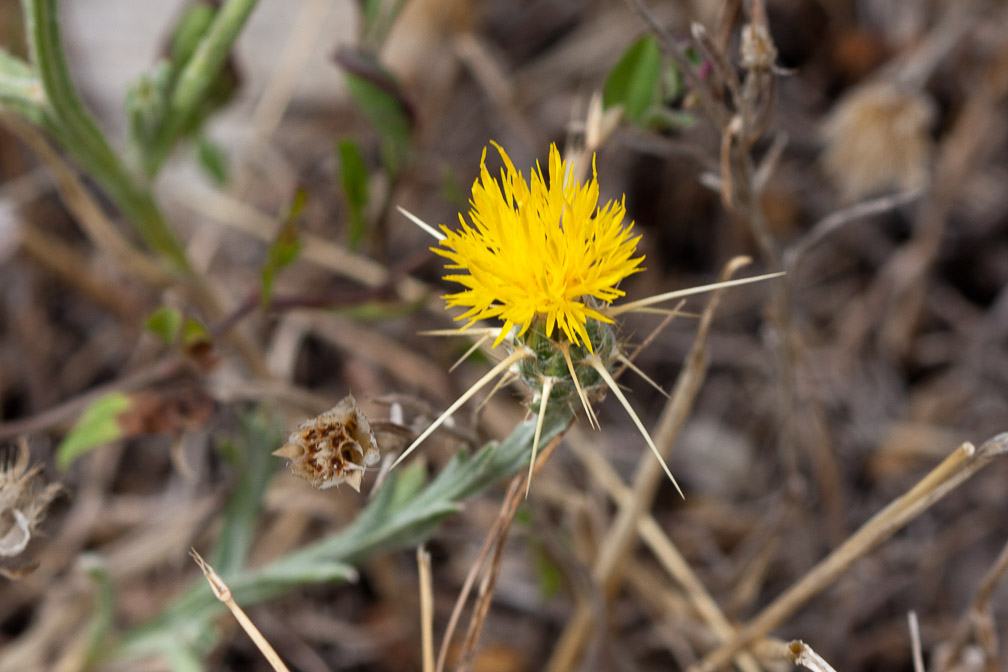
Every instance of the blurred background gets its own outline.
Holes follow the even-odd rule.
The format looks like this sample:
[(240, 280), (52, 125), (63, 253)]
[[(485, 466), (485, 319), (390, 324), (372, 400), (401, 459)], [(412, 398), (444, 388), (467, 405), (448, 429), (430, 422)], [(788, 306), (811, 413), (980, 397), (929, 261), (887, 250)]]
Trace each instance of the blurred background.
[[(170, 274), (106, 182), (58, 137), (3, 98), (0, 141), (0, 427), (9, 473), (21, 435), (48, 483), (63, 484), (27, 548), (0, 561), (0, 670), (191, 669), (162, 655), (139, 660), (119, 655), (130, 635), (168, 611), (199, 576), (187, 552), (212, 546), (241, 479), (228, 451), (273, 451), (291, 430), (352, 392), (377, 431), (382, 454), (394, 454), (485, 372), (493, 359), (481, 353), (448, 373), (472, 340), (419, 335), (456, 326), (436, 298), (449, 289), (430, 237), (397, 211), (399, 205), (432, 224), (455, 225), (467, 202), (484, 148), (499, 142), (526, 176), (554, 142), (571, 157), (594, 153), (602, 202), (624, 198), (648, 269), (622, 283), (629, 300), (714, 281), (730, 258), (752, 256), (746, 275), (785, 270), (787, 278), (727, 291), (707, 337), (707, 375), (667, 460), (687, 497), (665, 483), (646, 508), (732, 624), (743, 624), (966, 440), (979, 446), (1008, 425), (1008, 10), (994, 1), (684, 2), (422, 0), (370, 2), (260, 0), (165, 161), (157, 164), (143, 134), (161, 81), (178, 87), (176, 64), (188, 21), (213, 20), (215, 3), (91, 0), (58, 6), (67, 64), (78, 93), (133, 181), (145, 189), (185, 248), (188, 271)], [(600, 432), (581, 420), (539, 474), (512, 527), (472, 670), (683, 670), (716, 648), (719, 638), (651, 551), (633, 542), (605, 598), (590, 577), (601, 550), (611, 541), (618, 502), (601, 474), (630, 481), (649, 448), (612, 398), (598, 405)], [(927, 669), (1005, 670), (1008, 602), (995, 562), (1008, 539), (1004, 461), (996, 461), (855, 564), (772, 632), (782, 640), (803, 639), (838, 670), (914, 670), (907, 612), (916, 611)], [(357, 582), (304, 583), (248, 611), (293, 670), (422, 670), (416, 560), (409, 548), (360, 558)], [(260, 502), (249, 507), (248, 566), (262, 565), (350, 525), (372, 488), (315, 490), (270, 457)], [(436, 642), (504, 498), (503, 483), (471, 498), (431, 538)], [(505, 436), (527, 413), (520, 389), (504, 389), (477, 411), (482, 394), (416, 453), (433, 475), (456, 453)], [(648, 341), (635, 363), (668, 392), (675, 385), (698, 329), (695, 317), (680, 316), (656, 332), (661, 316), (631, 314), (620, 327), (630, 347)], [(206, 670), (271, 669), (227, 615), (191, 647)], [(9, 54), (28, 59), (21, 4), (0, 1), (0, 35)], [(654, 427), (667, 400), (636, 376), (623, 376), (628, 396), (647, 427)], [(570, 660), (557, 649), (586, 603), (593, 624)], [(111, 392), (125, 401), (108, 409), (82, 439), (81, 416)], [(740, 46), (745, 27), (769, 31), (755, 55)], [(694, 316), (707, 304), (698, 296), (683, 309)], [(486, 163), (494, 174), (501, 164), (491, 147)]]

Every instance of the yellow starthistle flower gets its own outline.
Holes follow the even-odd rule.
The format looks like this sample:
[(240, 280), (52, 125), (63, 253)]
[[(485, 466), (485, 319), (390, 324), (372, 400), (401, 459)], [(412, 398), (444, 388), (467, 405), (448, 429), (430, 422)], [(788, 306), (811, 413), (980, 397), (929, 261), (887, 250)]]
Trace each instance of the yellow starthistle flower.
[(445, 269), (461, 272), (447, 274), (444, 279), (464, 285), (464, 290), (443, 296), (448, 306), (469, 308), (456, 319), (468, 321), (463, 330), (483, 319), (499, 319), (504, 323), (494, 343), (495, 347), (518, 325), (518, 336), (524, 335), (533, 323), (542, 323), (546, 338), (551, 338), (557, 326), (574, 346), (581, 345), (594, 352), (586, 325), (588, 319), (610, 323), (614, 322), (594, 307), (595, 302), (609, 303), (625, 294), (617, 286), (624, 278), (639, 271), (643, 256), (634, 256), (640, 236), (632, 236), (633, 222), (623, 227), (625, 208), (623, 200), (597, 207), (599, 191), (593, 157), (592, 178), (582, 185), (572, 178), (555, 145), (550, 145), (547, 182), (538, 163), (528, 183), (501, 147), (494, 143), (504, 163), (499, 182), (492, 177), (486, 166), (486, 148), (482, 153), (480, 178), (473, 184), (469, 225), (460, 213), (461, 229), (454, 230), (442, 225), (444, 238), (431, 250), (452, 262)]
[[(457, 333), (484, 319), (501, 320), (503, 326), (479, 329), (480, 339), (467, 355), (496, 335), (495, 347), (514, 332), (508, 343), (509, 354), (467, 390), (423, 432), (395, 461), (396, 466), (476, 393), (499, 376), (519, 378), (532, 392), (529, 406), (538, 406), (528, 483), (531, 477), (548, 404), (578, 397), (590, 423), (599, 427), (590, 402), (611, 391), (635, 423), (672, 483), (679, 489), (663, 457), (611, 374), (616, 363), (628, 367), (663, 392), (623, 354), (613, 318), (626, 312), (648, 310), (648, 306), (698, 293), (773, 277), (777, 274), (674, 291), (615, 306), (610, 302), (625, 295), (617, 286), (626, 277), (641, 270), (642, 256), (634, 256), (640, 236), (632, 236), (633, 221), (624, 227), (624, 200), (597, 207), (598, 187), (593, 157), (592, 178), (582, 185), (571, 176), (555, 145), (550, 146), (547, 182), (538, 164), (527, 183), (505, 151), (494, 142), (504, 164), (499, 182), (486, 169), (486, 148), (482, 153), (480, 177), (473, 185), (469, 223), (459, 214), (461, 229), (455, 230), (441, 225), (441, 233), (402, 208), (403, 214), (440, 241), (432, 250), (449, 261), (444, 279), (462, 284), (464, 290), (443, 296), (448, 306), (469, 309), (455, 319), (468, 321)], [(558, 327), (562, 335), (552, 336)]]

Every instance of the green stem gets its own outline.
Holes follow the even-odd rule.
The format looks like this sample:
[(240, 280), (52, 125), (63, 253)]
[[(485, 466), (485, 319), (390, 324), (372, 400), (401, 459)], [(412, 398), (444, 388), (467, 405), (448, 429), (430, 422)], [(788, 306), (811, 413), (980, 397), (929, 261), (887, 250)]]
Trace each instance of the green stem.
[(45, 95), (44, 115), (25, 115), (52, 133), (83, 168), (98, 182), (135, 228), (148, 247), (159, 254), (176, 272), (187, 276), (193, 273), (183, 246), (169, 226), (156, 204), (148, 187), (136, 183), (83, 105), (72, 82), (62, 46), (57, 0), (22, 0), (30, 51), (37, 76)]
[(146, 170), (150, 176), (155, 175), (165, 160), (219, 72), (232, 46), (255, 6), (258, 0), (229, 0), (218, 9), (213, 22), (181, 72), (173, 90), (164, 121), (148, 152)]

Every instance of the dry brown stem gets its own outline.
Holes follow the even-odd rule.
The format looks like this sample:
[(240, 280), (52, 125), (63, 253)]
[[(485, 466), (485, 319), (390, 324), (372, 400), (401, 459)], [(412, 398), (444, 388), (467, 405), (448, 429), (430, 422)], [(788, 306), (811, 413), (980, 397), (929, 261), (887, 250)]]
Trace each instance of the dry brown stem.
[(860, 529), (742, 627), (734, 639), (710, 653), (693, 670), (710, 672), (724, 666), (737, 651), (769, 633), (791, 616), (831, 583), (857, 560), (889, 538), (898, 530), (996, 458), (1008, 452), (1008, 432), (989, 439), (977, 450), (970, 442), (962, 445), (906, 493), (892, 502), (863, 525)]
[(237, 621), (253, 641), (276, 672), (289, 672), (288, 668), (267, 640), (263, 636), (241, 608), (234, 600), (230, 589), (223, 580), (195, 549), (190, 549), (190, 555), (200, 568), (206, 577), (215, 596), (230, 610)]
[[(643, 512), (638, 523), (638, 532), (642, 541), (652, 552), (669, 575), (683, 590), (691, 605), (721, 641), (727, 641), (735, 635), (736, 630), (671, 540), (667, 536), (652, 515)], [(590, 473), (591, 477), (601, 485), (618, 506), (633, 499), (633, 493), (622, 481), (612, 467), (599, 452), (587, 445), (580, 433), (573, 432), (570, 443), (576, 455)], [(747, 652), (740, 652), (734, 660), (742, 672), (758, 672), (759, 666), (755, 659)]]
[[(636, 529), (640, 515), (650, 507), (662, 478), (662, 467), (651, 455), (645, 454), (638, 463), (632, 487), (634, 497), (621, 503), (617, 517), (602, 544), (602, 549), (593, 568), (593, 577), (605, 596), (611, 595), (619, 583), (622, 562), (633, 549), (636, 539)], [(698, 394), (706, 374), (708, 360), (706, 341), (714, 315), (724, 290), (715, 290), (701, 318), (693, 344), (669, 401), (661, 414), (654, 436), (664, 459), (669, 454)], [(559, 672), (574, 669), (591, 629), (595, 615), (589, 604), (580, 603), (555, 648), (546, 668), (549, 672)], [(720, 279), (725, 281), (749, 261), (745, 258), (736, 258), (725, 267)]]
[(431, 560), (430, 555), (421, 544), (417, 549), (417, 558), (420, 593), (420, 604), (421, 612), (420, 616), (423, 672), (434, 672), (435, 664), (433, 638), (433, 619), (434, 615), (433, 592), (433, 585), (431, 571)]
[[(436, 672), (442, 672), (446, 664), (448, 649), (469, 594), (480, 573), (486, 569), (464, 642), (459, 669), (464, 670), (471, 666), (480, 634), (491, 602), (506, 540), (517, 509), (527, 489), (528, 482), (536, 476), (562, 441), (563, 434), (555, 438), (540, 453), (531, 472), (515, 476), (510, 483), (499, 514), (487, 535), (474, 563), (467, 575), (455, 604), (443, 637), (435, 668)], [(485, 564), (492, 550), (493, 555), (489, 567)]]
[(954, 634), (936, 661), (934, 668), (937, 672), (944, 672), (952, 668), (967, 644), (971, 634), (983, 650), (989, 665), (996, 670), (998, 658), (998, 639), (992, 611), (989, 603), (995, 589), (1008, 572), (1008, 543), (1006, 543), (996, 559), (979, 583), (976, 593), (969, 607), (957, 624)]

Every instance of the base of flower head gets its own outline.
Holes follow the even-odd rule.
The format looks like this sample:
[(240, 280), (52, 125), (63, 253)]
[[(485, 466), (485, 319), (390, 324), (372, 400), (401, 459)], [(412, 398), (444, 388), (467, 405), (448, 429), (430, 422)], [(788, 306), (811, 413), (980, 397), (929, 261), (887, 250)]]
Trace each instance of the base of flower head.
[(567, 402), (584, 394), (588, 401), (596, 401), (604, 396), (606, 385), (596, 370), (587, 362), (594, 355), (607, 365), (619, 358), (620, 350), (614, 325), (590, 319), (585, 325), (592, 348), (582, 344), (575, 345), (556, 332), (552, 338), (546, 336), (542, 324), (533, 323), (525, 333), (516, 337), (516, 342), (528, 348), (535, 355), (517, 363), (517, 372), (520, 379), (534, 394), (542, 391), (544, 380), (551, 380), (550, 402)]

